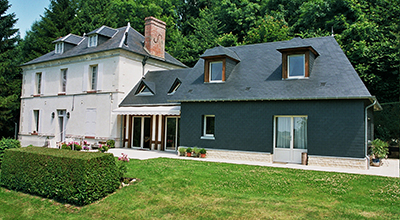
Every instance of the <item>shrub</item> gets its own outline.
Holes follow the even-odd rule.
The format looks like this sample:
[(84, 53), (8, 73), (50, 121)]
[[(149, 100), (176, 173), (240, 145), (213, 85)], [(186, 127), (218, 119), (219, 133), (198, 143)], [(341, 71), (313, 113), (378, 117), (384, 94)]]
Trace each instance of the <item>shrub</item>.
[(5, 150), (7, 149), (16, 148), (20, 148), (21, 146), (19, 141), (14, 139), (11, 139), (7, 138), (7, 139), (3, 137), (0, 141), (0, 167), (1, 167), (3, 155)]
[(100, 144), (98, 150), (103, 153), (109, 150), (109, 149), (108, 145), (104, 145)]
[(376, 139), (371, 143), (372, 147), (373, 148), (371, 148), (373, 156), (377, 159), (382, 159), (386, 157), (389, 152), (388, 146), (390, 145), (386, 142), (379, 139)]
[(203, 147), (200, 151), (200, 154), (206, 154), (206, 151)]
[(186, 149), (181, 147), (180, 147), (178, 151), (179, 151), (180, 155), (181, 156), (185, 156)]
[(27, 148), (9, 149), (5, 151), (0, 182), (0, 184), (9, 189), (22, 191), (28, 193), (54, 199), (58, 201), (78, 205), (86, 205), (104, 197), (108, 194), (114, 192), (119, 186), (119, 173), (116, 161), (112, 154), (106, 154), (95, 152), (86, 152), (68, 151), (48, 148), (28, 147)]
[(71, 146), (67, 145), (68, 144), (63, 143), (61, 147), (61, 149), (70, 150), (72, 150)]
[(80, 145), (75, 145), (74, 150), (78, 151), (82, 150), (82, 146)]
[(186, 150), (187, 153), (191, 153), (192, 152), (192, 148), (188, 147)]
[(111, 139), (110, 139), (106, 141), (106, 144), (111, 148), (115, 148), (115, 141)]

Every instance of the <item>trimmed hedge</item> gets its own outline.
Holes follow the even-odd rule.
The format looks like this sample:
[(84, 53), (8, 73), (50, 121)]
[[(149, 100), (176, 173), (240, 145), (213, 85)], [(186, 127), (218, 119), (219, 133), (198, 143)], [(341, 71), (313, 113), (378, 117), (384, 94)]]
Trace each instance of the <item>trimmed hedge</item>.
[(16, 190), (49, 198), (54, 199), (58, 201), (82, 206), (98, 200), (115, 191), (120, 185), (119, 179), (121, 174), (116, 165), (115, 160), (112, 154), (95, 152), (83, 152), (46, 148), (30, 147), (15, 149), (9, 149), (5, 151), (0, 179), (0, 184), (9, 189)]
[(0, 167), (1, 167), (3, 155), (5, 150), (7, 149), (14, 148), (20, 148), (21, 146), (19, 141), (14, 139), (6, 138), (3, 137), (0, 141)]

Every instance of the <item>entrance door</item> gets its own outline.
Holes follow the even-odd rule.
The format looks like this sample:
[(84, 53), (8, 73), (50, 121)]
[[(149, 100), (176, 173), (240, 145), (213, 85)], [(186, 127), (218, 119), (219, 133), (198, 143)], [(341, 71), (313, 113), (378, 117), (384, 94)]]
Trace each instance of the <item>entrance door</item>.
[(151, 135), (151, 118), (149, 117), (135, 117), (133, 118), (132, 135), (132, 145), (131, 147), (141, 148), (141, 149), (145, 148), (150, 149)]
[(66, 125), (65, 121), (66, 115), (66, 111), (64, 110), (58, 110), (58, 119), (60, 139), (59, 140), (60, 142), (64, 142), (65, 138), (65, 131)]
[(274, 121), (275, 125), (274, 152), (274, 161), (279, 162), (301, 163), (301, 155), (303, 152), (307, 152), (307, 116), (276, 116)]
[(166, 124), (165, 145), (165, 150), (168, 151), (176, 151), (178, 146), (179, 146), (179, 128), (178, 130), (180, 118), (178, 117), (166, 117)]

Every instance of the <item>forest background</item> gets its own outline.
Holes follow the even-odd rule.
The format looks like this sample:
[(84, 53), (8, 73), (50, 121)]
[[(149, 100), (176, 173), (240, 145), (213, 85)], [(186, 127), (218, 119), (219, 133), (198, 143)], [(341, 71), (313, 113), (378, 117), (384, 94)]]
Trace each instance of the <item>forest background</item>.
[(81, 36), (103, 25), (115, 28), (125, 26), (130, 22), (131, 26), (139, 32), (144, 34), (144, 18), (150, 16), (163, 20), (167, 23), (166, 42), (166, 51), (189, 67), (193, 66), (206, 49), (221, 45), (226, 47), (258, 43), (288, 40), (296, 37), (307, 38), (334, 35), (336, 39), (372, 95), (376, 96), (384, 110), (376, 114), (375, 127), (376, 136), (385, 140), (400, 139), (400, 0), (227, 0), (61, 0), (51, 0), (42, 17), (33, 24), (22, 40), (14, 25), (17, 19), (14, 13), (5, 14), (10, 5), (8, 0), (0, 0), (0, 137), (13, 137), (19, 117), (22, 71), (19, 65), (54, 50), (53, 40), (71, 33)]

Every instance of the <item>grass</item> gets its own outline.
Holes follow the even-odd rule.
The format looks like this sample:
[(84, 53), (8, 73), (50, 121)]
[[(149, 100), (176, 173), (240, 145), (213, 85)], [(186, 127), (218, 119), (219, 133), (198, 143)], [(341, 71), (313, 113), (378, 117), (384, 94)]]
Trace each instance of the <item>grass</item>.
[(131, 160), (128, 164), (128, 172), (127, 176), (139, 178), (139, 182), (118, 190), (113, 194), (95, 203), (82, 207), (78, 207), (59, 203), (43, 198), (0, 188), (0, 219), (400, 219), (400, 178), (395, 178), (289, 169), (254, 166), (171, 159), (153, 159), (151, 160)]

